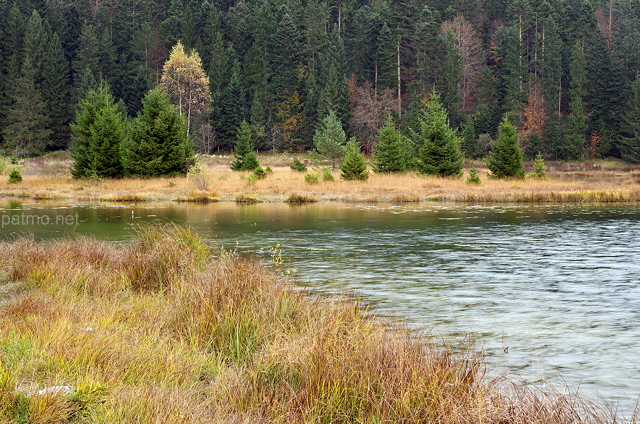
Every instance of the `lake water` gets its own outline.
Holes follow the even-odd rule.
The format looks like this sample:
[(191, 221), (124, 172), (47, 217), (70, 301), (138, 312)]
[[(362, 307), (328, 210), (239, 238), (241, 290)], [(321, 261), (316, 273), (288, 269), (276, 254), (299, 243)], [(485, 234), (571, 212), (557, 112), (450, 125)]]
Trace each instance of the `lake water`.
[(189, 224), (214, 243), (239, 251), (256, 253), (269, 262), (269, 248), (280, 243), (285, 268), (297, 269), (297, 281), (312, 290), (347, 292), (361, 298), (377, 314), (397, 317), (408, 325), (459, 344), (472, 343), (487, 353), (491, 369), (525, 381), (541, 384), (563, 381), (594, 399), (597, 395), (620, 405), (624, 412), (632, 410), (640, 395), (640, 206), (472, 206), (439, 204), (379, 205), (375, 206), (332, 204), (293, 206), (282, 204), (237, 205), (232, 203), (201, 205), (169, 203), (137, 204), (79, 204), (24, 201), (0, 203), (0, 233), (4, 239), (29, 232), (40, 238), (60, 237), (66, 234), (87, 234), (118, 241), (130, 238), (136, 223), (158, 220)]

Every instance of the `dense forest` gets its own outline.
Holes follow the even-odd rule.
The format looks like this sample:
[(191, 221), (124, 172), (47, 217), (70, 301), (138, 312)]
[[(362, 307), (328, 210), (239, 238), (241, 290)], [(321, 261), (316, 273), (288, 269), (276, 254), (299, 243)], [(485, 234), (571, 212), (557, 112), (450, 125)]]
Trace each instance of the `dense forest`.
[(201, 154), (232, 150), (242, 121), (250, 125), (255, 146), (263, 150), (305, 151), (313, 148), (314, 133), (331, 111), (336, 114), (349, 137), (356, 137), (367, 153), (374, 150), (380, 130), (390, 116), (406, 135), (417, 127), (423, 101), (436, 92), (446, 110), (451, 127), (458, 129), (466, 157), (484, 157), (505, 115), (517, 127), (520, 144), (529, 159), (541, 153), (548, 159), (570, 160), (613, 156), (640, 163), (640, 0), (370, 0), (264, 0), (260, 1), (202, 0), (0, 0), (0, 144), (6, 153), (29, 156), (70, 147), (70, 125), (86, 92), (106, 82), (122, 114), (134, 118), (142, 109), (142, 98), (159, 83), (171, 49), (181, 40), (187, 52), (197, 52), (208, 77), (211, 102), (195, 114), (190, 135)]

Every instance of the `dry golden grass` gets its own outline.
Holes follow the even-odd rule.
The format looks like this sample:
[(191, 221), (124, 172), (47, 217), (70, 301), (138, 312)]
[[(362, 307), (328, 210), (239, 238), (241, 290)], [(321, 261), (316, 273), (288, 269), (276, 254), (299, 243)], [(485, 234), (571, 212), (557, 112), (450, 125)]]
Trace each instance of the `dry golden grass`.
[[(0, 179), (0, 195), (41, 199), (68, 199), (114, 201), (151, 201), (155, 200), (230, 201), (247, 198), (270, 202), (285, 202), (292, 194), (324, 201), (363, 202), (388, 202), (393, 203), (426, 201), (483, 202), (572, 202), (640, 202), (640, 170), (636, 167), (613, 162), (573, 164), (555, 163), (549, 166), (549, 179), (495, 180), (488, 178), (488, 169), (480, 162), (469, 162), (466, 166), (479, 168), (481, 181), (479, 185), (466, 183), (466, 177), (455, 179), (420, 176), (415, 173), (396, 175), (372, 174), (368, 181), (344, 181), (339, 178), (339, 169), (333, 172), (336, 181), (321, 181), (315, 185), (305, 182), (303, 173), (292, 171), (289, 167), (291, 160), (287, 155), (261, 155), (260, 162), (274, 170), (263, 179), (249, 178), (249, 172), (234, 172), (229, 169), (230, 158), (201, 158), (201, 172), (197, 180), (186, 177), (154, 178), (149, 179), (129, 178), (113, 180), (74, 180), (70, 177), (61, 177), (59, 169), (55, 174), (40, 173), (26, 174), (22, 183), (9, 184), (6, 179)], [(39, 166), (22, 165), (34, 169), (49, 169), (39, 157)]]
[[(364, 313), (356, 301), (312, 297), (289, 288), (285, 279), (270, 272), (255, 260), (212, 248), (188, 229), (172, 225), (143, 227), (130, 245), (115, 245), (87, 238), (39, 243), (26, 238), (0, 244), (0, 345), (0, 422), (23, 423), (271, 423), (543, 423), (612, 423), (619, 419), (604, 409), (575, 397), (524, 387), (502, 380), (487, 381), (483, 359), (472, 351), (453, 350), (435, 343), (428, 337), (389, 325)], [(71, 386), (68, 395), (36, 395), (37, 390), (52, 386)]]

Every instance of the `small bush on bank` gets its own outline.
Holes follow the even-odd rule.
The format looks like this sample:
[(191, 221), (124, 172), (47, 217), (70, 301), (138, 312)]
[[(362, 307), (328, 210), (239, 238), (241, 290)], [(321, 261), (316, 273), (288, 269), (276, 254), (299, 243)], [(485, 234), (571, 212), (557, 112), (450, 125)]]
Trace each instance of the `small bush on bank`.
[(306, 172), (307, 170), (307, 165), (298, 159), (299, 158), (294, 158), (293, 163), (290, 167), (293, 171), (302, 172)]
[(9, 183), (18, 183), (22, 181), (22, 176), (19, 170), (18, 169), (14, 169), (10, 172), (8, 180)]

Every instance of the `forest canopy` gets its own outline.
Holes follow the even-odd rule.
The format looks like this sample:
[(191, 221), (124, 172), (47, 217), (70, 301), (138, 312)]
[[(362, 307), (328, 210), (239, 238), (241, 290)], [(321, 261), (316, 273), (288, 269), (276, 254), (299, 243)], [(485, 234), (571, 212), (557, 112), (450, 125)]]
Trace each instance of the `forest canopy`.
[[(157, 86), (176, 87), (162, 75), (172, 51), (200, 65), (204, 72), (197, 77), (209, 87), (197, 97), (176, 108), (187, 115), (187, 129), (198, 152), (232, 151), (241, 122), (250, 124), (254, 148), (264, 150), (306, 151), (314, 148), (314, 135), (331, 112), (340, 120), (348, 137), (355, 137), (367, 154), (375, 150), (379, 133), (390, 115), (404, 136), (418, 130), (425, 98), (437, 92), (451, 127), (466, 135), (462, 146), (467, 157), (483, 152), (476, 141), (497, 139), (498, 126), (505, 115), (515, 125), (525, 157), (531, 159), (541, 152), (545, 158), (567, 160), (616, 156), (631, 162), (640, 162), (637, 76), (640, 69), (640, 3), (636, 0), (441, 0), (425, 1), (393, 0), (263, 1), (197, 0), (0, 0), (0, 149), (8, 154), (34, 155), (70, 147), (70, 126), (78, 105), (88, 92), (106, 83), (123, 117), (134, 118), (142, 109), (144, 95)], [(172, 101), (181, 96), (169, 91)]]

